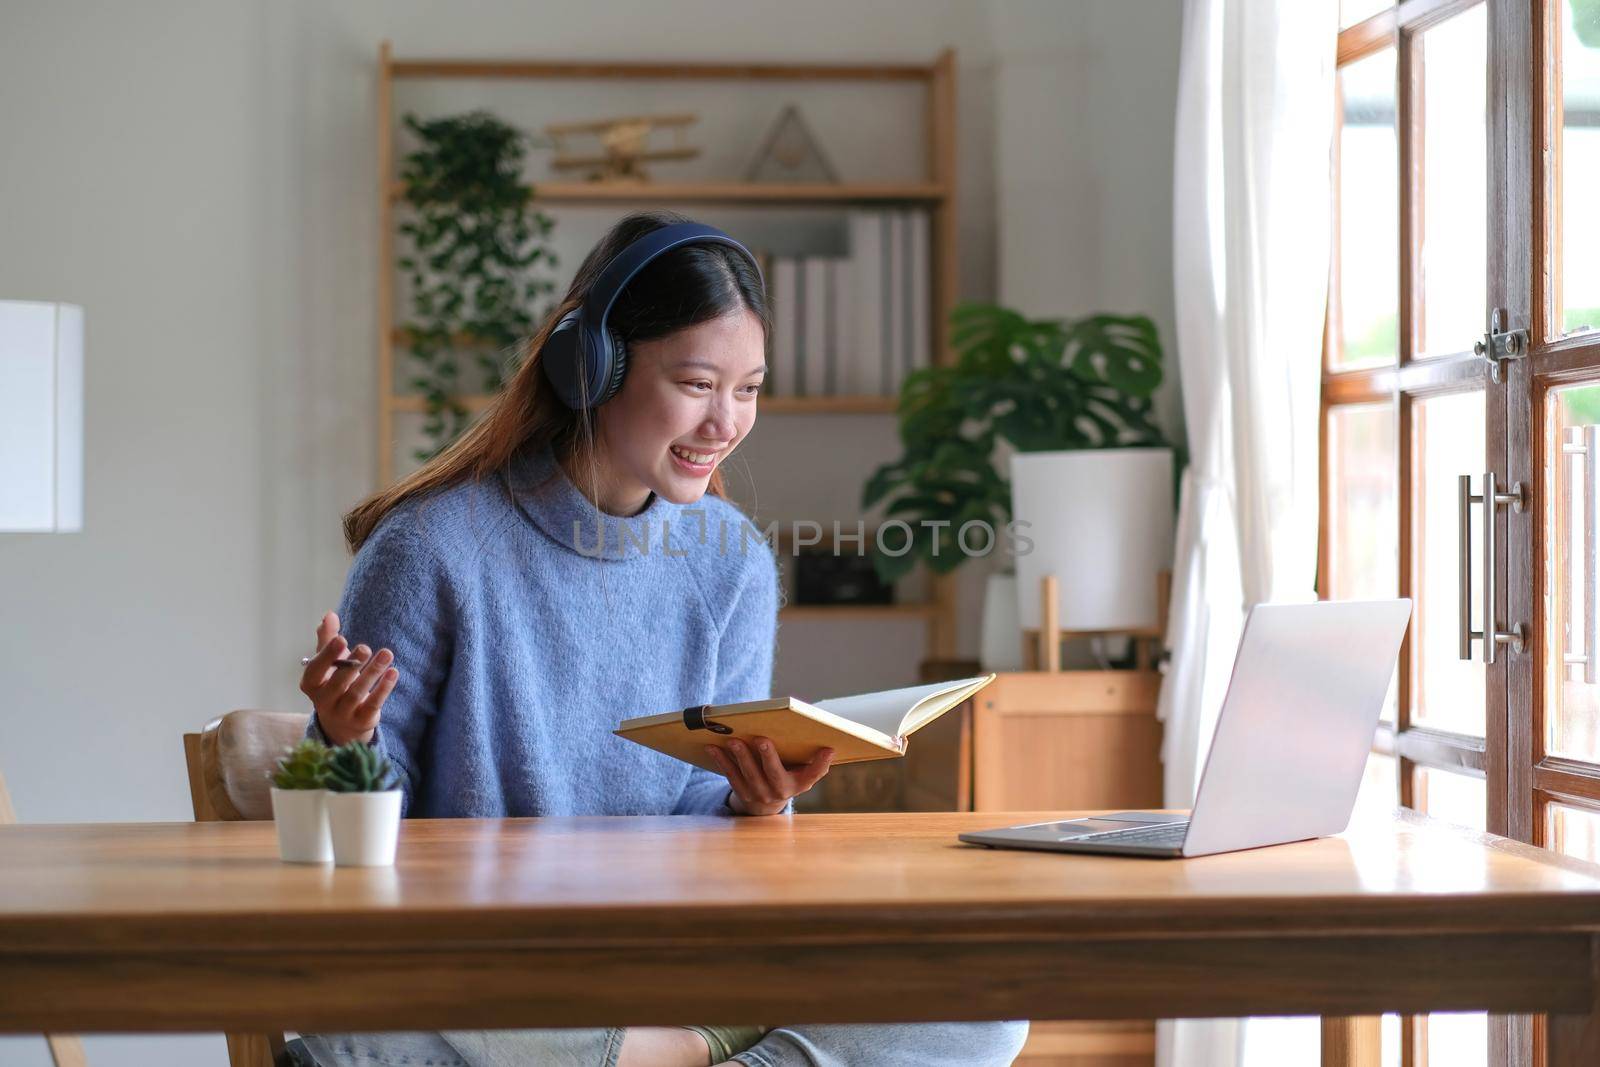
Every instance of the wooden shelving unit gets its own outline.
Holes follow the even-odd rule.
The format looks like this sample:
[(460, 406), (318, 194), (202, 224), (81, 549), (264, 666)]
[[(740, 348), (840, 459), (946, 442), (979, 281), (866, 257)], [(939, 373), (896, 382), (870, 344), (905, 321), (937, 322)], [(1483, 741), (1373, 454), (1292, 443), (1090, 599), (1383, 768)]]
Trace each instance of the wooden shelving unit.
[[(377, 196), (380, 211), (379, 290), (379, 482), (391, 482), (394, 415), (423, 410), (422, 398), (393, 392), (395, 351), (407, 341), (393, 320), (394, 212), (401, 199), (394, 169), (393, 86), (396, 79), (437, 78), (496, 79), (625, 79), (666, 80), (908, 82), (923, 85), (927, 95), (924, 181), (887, 184), (785, 185), (709, 182), (595, 186), (568, 182), (538, 183), (534, 198), (548, 204), (709, 204), (795, 206), (837, 206), (912, 203), (928, 207), (932, 222), (931, 333), (934, 360), (945, 365), (954, 357), (944, 325), (957, 296), (957, 255), (955, 104), (955, 55), (947, 49), (929, 64), (832, 65), (693, 63), (395, 60), (386, 41), (379, 51), (379, 170)], [(951, 576), (933, 576), (929, 602), (880, 605), (793, 605), (780, 611), (784, 623), (854, 620), (926, 625), (928, 662), (955, 659), (956, 588)], [(1023, 1051), (1023, 1062), (1048, 1064), (1087, 1062), (1149, 1063), (1151, 1041), (1145, 1023), (1080, 1023), (1043, 1025)], [(883, 415), (895, 411), (895, 398), (874, 396), (788, 397), (762, 397), (759, 410), (767, 414)], [(925, 756), (939, 749), (931, 730), (918, 738)], [(481, 410), (489, 396), (462, 397), (469, 410)]]
[[(378, 198), (380, 219), (378, 315), (378, 475), (380, 486), (393, 482), (395, 415), (425, 410), (421, 396), (395, 392), (396, 353), (407, 341), (394, 316), (395, 213), (404, 196), (395, 172), (393, 93), (396, 79), (594, 79), (916, 83), (924, 86), (927, 102), (924, 135), (925, 174), (922, 181), (818, 185), (727, 182), (596, 184), (565, 182), (537, 183), (535, 201), (554, 204), (638, 206), (687, 203), (732, 205), (829, 206), (916, 204), (928, 208), (931, 220), (932, 289), (930, 307), (934, 361), (947, 364), (953, 356), (944, 326), (956, 298), (957, 268), (955, 117), (955, 54), (948, 48), (929, 64), (887, 64), (683, 63), (429, 59), (395, 60), (388, 41), (381, 43), (378, 60)], [(862, 618), (919, 622), (927, 626), (927, 656), (947, 659), (955, 656), (955, 584), (949, 576), (934, 576), (931, 601), (926, 604), (799, 606), (783, 609), (784, 621)], [(895, 411), (895, 398), (875, 396), (761, 397), (759, 410), (766, 414), (883, 415)], [(467, 395), (459, 398), (470, 412), (480, 411), (491, 401), (487, 395)]]
[[(833, 396), (803, 397), (785, 396), (760, 398), (761, 413), (846, 414), (892, 413), (895, 409), (895, 398), (871, 395), (837, 395)], [(391, 406), (394, 412), (421, 412), (425, 410), (425, 399), (419, 394), (400, 394), (395, 396)], [(486, 409), (494, 397), (486, 394), (464, 394), (456, 397), (470, 413), (475, 413)]]
[[(834, 184), (826, 185), (727, 183), (544, 183), (535, 185), (534, 196), (537, 201), (571, 204), (625, 203), (633, 205), (693, 203), (812, 205), (816, 204), (937, 203), (945, 194), (938, 184)], [(403, 199), (403, 186), (398, 182), (391, 185), (390, 198), (397, 202)]]

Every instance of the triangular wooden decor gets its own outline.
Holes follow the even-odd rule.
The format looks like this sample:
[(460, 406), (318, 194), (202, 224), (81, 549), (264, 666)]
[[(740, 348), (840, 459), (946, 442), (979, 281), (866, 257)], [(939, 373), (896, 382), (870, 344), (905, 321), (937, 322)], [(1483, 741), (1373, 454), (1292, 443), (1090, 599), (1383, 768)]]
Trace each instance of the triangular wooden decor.
[(785, 107), (774, 123), (745, 175), (745, 181), (810, 184), (838, 183), (838, 176), (796, 106), (791, 104)]

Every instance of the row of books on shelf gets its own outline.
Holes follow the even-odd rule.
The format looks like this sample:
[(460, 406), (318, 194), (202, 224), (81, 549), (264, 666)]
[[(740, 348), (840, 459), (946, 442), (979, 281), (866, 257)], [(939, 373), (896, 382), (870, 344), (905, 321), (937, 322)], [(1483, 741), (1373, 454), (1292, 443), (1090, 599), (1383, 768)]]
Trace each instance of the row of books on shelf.
[(762, 255), (774, 322), (765, 395), (777, 396), (896, 395), (909, 372), (928, 365), (932, 359), (931, 220), (925, 209), (862, 209), (849, 213), (849, 253), (845, 256)]

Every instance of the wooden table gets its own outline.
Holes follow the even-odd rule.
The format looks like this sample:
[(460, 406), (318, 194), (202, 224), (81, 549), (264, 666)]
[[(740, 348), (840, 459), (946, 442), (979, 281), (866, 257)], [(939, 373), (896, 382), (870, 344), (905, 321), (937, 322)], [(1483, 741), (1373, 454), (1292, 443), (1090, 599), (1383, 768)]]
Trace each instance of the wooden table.
[(1600, 1063), (1600, 869), (1402, 813), (1327, 840), (1179, 862), (985, 850), (956, 843), (956, 831), (1051, 817), (1048, 813), (913, 813), (728, 819), (675, 817), (406, 821), (396, 868), (358, 869), (280, 864), (270, 823), (0, 826), (0, 1032), (357, 1030), (746, 1022), (779, 1023), (965, 1019), (1099, 1019), (1266, 1014), (1371, 1015), (1385, 1011), (1480, 1010), (1550, 1014), (1549, 1062), (1563, 1066)]

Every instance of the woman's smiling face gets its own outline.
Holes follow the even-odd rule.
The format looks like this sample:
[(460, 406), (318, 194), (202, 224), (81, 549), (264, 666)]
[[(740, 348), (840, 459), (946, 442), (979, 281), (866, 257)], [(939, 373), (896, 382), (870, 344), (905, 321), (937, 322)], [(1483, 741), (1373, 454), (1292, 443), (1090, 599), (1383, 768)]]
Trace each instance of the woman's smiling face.
[(710, 476), (754, 427), (759, 392), (765, 373), (765, 336), (759, 316), (744, 308), (658, 339), (629, 345), (627, 373), (618, 394), (597, 410), (597, 429), (602, 477), (599, 506), (610, 514), (632, 515), (643, 508), (652, 492), (676, 504), (692, 504), (705, 493)]

